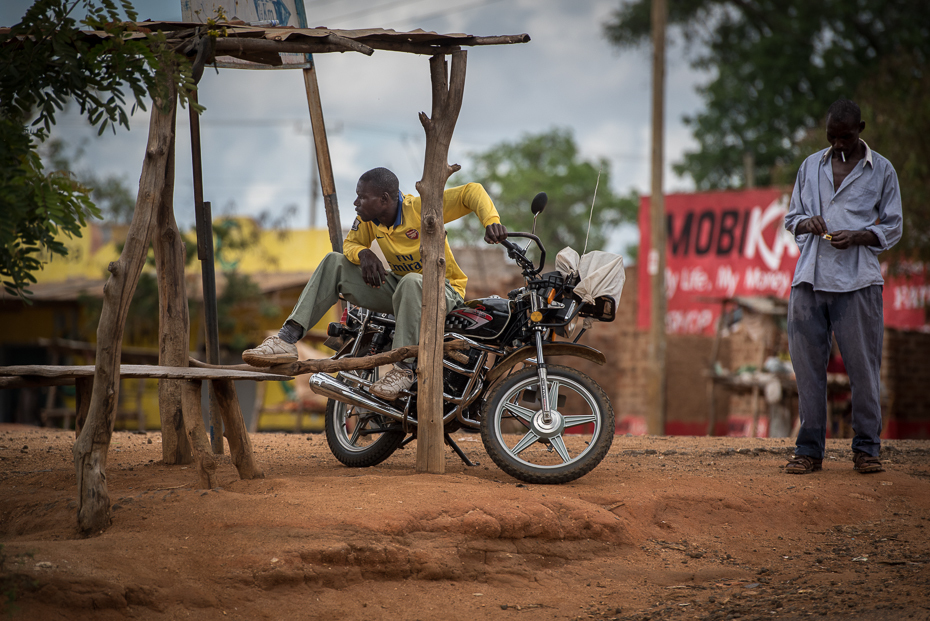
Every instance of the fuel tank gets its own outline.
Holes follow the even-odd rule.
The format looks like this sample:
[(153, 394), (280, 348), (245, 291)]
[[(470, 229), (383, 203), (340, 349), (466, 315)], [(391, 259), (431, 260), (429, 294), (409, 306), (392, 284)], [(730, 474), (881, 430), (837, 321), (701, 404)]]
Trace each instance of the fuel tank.
[(454, 310), (446, 316), (445, 331), (464, 335), (476, 340), (487, 340), (496, 338), (501, 335), (508, 323), (512, 312), (510, 300), (495, 296), (467, 301), (463, 307)]

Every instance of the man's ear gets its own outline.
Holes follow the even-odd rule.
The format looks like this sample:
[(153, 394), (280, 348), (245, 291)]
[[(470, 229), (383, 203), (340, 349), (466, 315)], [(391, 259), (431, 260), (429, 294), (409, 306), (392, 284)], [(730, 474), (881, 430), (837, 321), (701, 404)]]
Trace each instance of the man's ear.
[(862, 133), (864, 130), (866, 126), (866, 122), (863, 120), (861, 120), (859, 126), (859, 133)]

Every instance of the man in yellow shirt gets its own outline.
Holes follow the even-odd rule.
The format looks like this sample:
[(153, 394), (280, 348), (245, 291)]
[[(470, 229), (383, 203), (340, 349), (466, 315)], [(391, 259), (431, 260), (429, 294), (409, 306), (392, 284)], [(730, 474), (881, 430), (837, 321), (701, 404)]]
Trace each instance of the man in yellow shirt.
[[(357, 184), (355, 205), (357, 216), (345, 241), (342, 255), (334, 252), (326, 255), (306, 286), (291, 314), (277, 335), (267, 337), (259, 347), (243, 351), (243, 360), (252, 366), (265, 367), (298, 360), (296, 342), (342, 297), (356, 305), (396, 316), (394, 348), (418, 344), (422, 298), (422, 263), (420, 251), (421, 206), (419, 196), (400, 194), (397, 177), (388, 169), (376, 168), (363, 174)], [(499, 243), (507, 238), (507, 232), (489, 195), (480, 183), (469, 184), (445, 190), (443, 196), (443, 214), (445, 224), (474, 212), (485, 228), (485, 242)], [(413, 360), (400, 362), (369, 389), (373, 394), (391, 401), (414, 383)], [(463, 304), (467, 277), (457, 264), (446, 238), (445, 245), (446, 277), (445, 285), (446, 313)], [(376, 239), (391, 269), (387, 272), (380, 260), (370, 248)]]

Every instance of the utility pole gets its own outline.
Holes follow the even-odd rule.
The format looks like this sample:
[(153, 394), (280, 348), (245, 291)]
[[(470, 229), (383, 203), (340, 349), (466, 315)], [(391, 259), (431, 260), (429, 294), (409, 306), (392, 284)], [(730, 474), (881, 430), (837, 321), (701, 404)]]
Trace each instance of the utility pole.
[(664, 435), (666, 414), (666, 330), (665, 325), (667, 304), (665, 281), (666, 251), (666, 230), (663, 185), (664, 151), (665, 38), (668, 11), (666, 0), (652, 0), (652, 38), (654, 47), (653, 60), (652, 117), (652, 169), (650, 211), (651, 240), (647, 266), (651, 285), (651, 322), (649, 355), (650, 363), (648, 389), (647, 432), (651, 435)]

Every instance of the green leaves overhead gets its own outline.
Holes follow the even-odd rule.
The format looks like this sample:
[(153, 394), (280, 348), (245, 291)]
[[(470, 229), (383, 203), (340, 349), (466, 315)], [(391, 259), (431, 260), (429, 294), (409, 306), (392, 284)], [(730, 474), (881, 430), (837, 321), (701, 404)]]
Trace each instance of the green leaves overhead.
[[(754, 156), (757, 185), (792, 182), (793, 171), (778, 170), (788, 166), (798, 153), (797, 144), (806, 131), (821, 124), (827, 107), (838, 97), (856, 98), (860, 83), (879, 68), (882, 59), (907, 51), (915, 61), (925, 68), (930, 54), (930, 24), (924, 3), (907, 0), (723, 0), (680, 0), (669, 3), (669, 22), (673, 32), (692, 44), (693, 67), (710, 71), (713, 78), (700, 90), (706, 109), (687, 119), (701, 148), (686, 155), (675, 171), (692, 176), (699, 189), (738, 187), (744, 185), (744, 153)], [(650, 0), (635, 0), (618, 8), (603, 29), (607, 37), (621, 48), (648, 43), (650, 35)]]
[[(862, 137), (896, 167), (901, 185), (905, 220), (904, 238), (887, 257), (930, 260), (930, 155), (923, 137), (930, 128), (930, 15), (926, 1), (905, 0), (676, 0), (669, 2), (670, 33), (689, 41), (693, 67), (710, 72), (711, 78), (699, 91), (706, 107), (686, 120), (700, 147), (675, 164), (676, 173), (691, 176), (700, 190), (741, 187), (746, 183), (746, 160), (754, 161), (755, 185), (792, 185), (802, 158), (826, 146), (824, 119), (829, 104), (842, 97), (857, 101), (867, 125)], [(634, 0), (621, 4), (604, 27), (605, 35), (620, 48), (649, 44), (651, 0)]]
[[(137, 16), (128, 0), (37, 0), (27, 11), (22, 21), (0, 36), (0, 240), (0, 277), (7, 292), (25, 298), (28, 284), (36, 282), (33, 274), (53, 255), (67, 255), (66, 247), (54, 239), (57, 233), (79, 237), (88, 217), (101, 217), (90, 198), (90, 191), (68, 174), (46, 172), (35, 149), (47, 139), (56, 118), (68, 102), (73, 102), (85, 118), (101, 132), (119, 125), (129, 128), (127, 105), (144, 109), (149, 97), (166, 105), (170, 83), (176, 86), (182, 104), (193, 85), (188, 61), (170, 50), (162, 33), (142, 32), (134, 23), (121, 21), (121, 10), (132, 21)], [(82, 33), (72, 14), (80, 6), (85, 12), (84, 26), (108, 37), (90, 36)]]
[[(570, 130), (557, 128), (545, 133), (528, 135), (515, 142), (503, 142), (482, 153), (473, 155), (471, 164), (467, 168), (469, 180), (479, 182), (488, 190), (508, 230), (530, 232), (534, 226), (529, 204), (538, 192), (545, 191), (548, 196), (548, 204), (544, 213), (538, 218), (536, 232), (552, 255), (568, 245), (580, 252), (584, 248), (589, 216), (597, 183), (597, 198), (587, 246), (588, 250), (603, 250), (609, 234), (619, 223), (635, 221), (638, 205), (637, 196), (619, 197), (611, 191), (609, 181), (610, 170), (608, 160), (588, 161), (581, 158)], [(462, 224), (450, 229), (451, 238), (476, 242), (483, 238), (484, 232), (475, 218), (464, 218), (456, 222)], [(457, 184), (462, 181), (454, 178), (451, 183)]]

